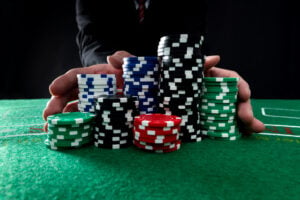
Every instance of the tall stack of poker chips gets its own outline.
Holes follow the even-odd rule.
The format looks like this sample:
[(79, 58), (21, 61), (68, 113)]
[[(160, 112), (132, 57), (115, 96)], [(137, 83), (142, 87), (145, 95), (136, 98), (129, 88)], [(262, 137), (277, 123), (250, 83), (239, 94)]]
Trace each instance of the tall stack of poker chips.
[(95, 112), (93, 104), (94, 98), (95, 96), (102, 95), (112, 95), (116, 94), (117, 91), (116, 86), (116, 79), (115, 74), (78, 74), (77, 76), (79, 92), (78, 96), (79, 98), (78, 107), (79, 111), (84, 112), (90, 112), (94, 113)]
[(147, 57), (127, 57), (123, 59), (123, 69), (124, 87), (123, 92), (125, 95), (129, 95), (138, 97), (139, 101), (139, 110), (141, 114), (150, 113), (156, 113), (157, 103), (158, 82), (159, 74), (159, 66), (157, 57)]
[(105, 148), (118, 149), (126, 147), (132, 145), (132, 133), (133, 123), (134, 117), (139, 114), (138, 109), (138, 101), (136, 97), (127, 96), (123, 95), (102, 95), (95, 98), (95, 107), (96, 115), (94, 127), (95, 146), (101, 148)]
[(179, 135), (180, 129), (181, 118), (177, 116), (171, 115), (160, 114), (156, 113), (157, 114), (145, 114), (134, 117), (134, 139), (133, 141), (134, 145), (141, 149), (152, 152), (161, 153), (172, 152), (177, 150), (180, 148), (181, 142), (179, 139)]
[(201, 117), (201, 124), (202, 134), (206, 135), (210, 138), (214, 139), (227, 140), (236, 140), (241, 136), (237, 127), (236, 110), (237, 95), (238, 91), (238, 86), (237, 86), (239, 78), (211, 77), (204, 77), (203, 88), (203, 92), (201, 102), (201, 106), (199, 110)]
[(47, 120), (48, 124), (48, 134), (45, 143), (49, 148), (54, 150), (65, 149), (71, 148), (80, 147), (93, 141), (93, 137), (92, 133), (93, 129), (92, 123), (94, 119), (95, 115), (91, 113), (75, 112), (69, 113), (61, 113), (48, 116)]
[(201, 51), (204, 36), (184, 34), (177, 35), (172, 35), (161, 37), (158, 47), (158, 53), (160, 64), (160, 75), (158, 99), (159, 105), (159, 112), (162, 113), (180, 116), (182, 118), (181, 127), (181, 140), (186, 142), (201, 141), (200, 120), (200, 116), (198, 110), (200, 99), (202, 83), (204, 57)]

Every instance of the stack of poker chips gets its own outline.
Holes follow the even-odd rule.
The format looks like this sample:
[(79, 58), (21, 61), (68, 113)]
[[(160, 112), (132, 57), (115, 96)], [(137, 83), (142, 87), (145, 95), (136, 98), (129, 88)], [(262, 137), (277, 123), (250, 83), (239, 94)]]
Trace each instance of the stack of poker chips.
[(102, 95), (113, 95), (117, 93), (116, 84), (116, 78), (114, 74), (78, 74), (77, 76), (79, 92), (78, 96), (79, 100), (78, 105), (78, 110), (82, 112), (89, 112), (93, 113), (95, 112), (93, 103), (94, 99), (95, 96)]
[(237, 100), (238, 86), (237, 86), (239, 78), (235, 78), (215, 77), (204, 77), (203, 88), (203, 93), (201, 101), (201, 106), (199, 110), (201, 117), (201, 124), (202, 134), (208, 136), (209, 138), (223, 140), (235, 140), (240, 138), (241, 134), (240, 134), (237, 126), (236, 111), (236, 104)]
[(52, 115), (47, 117), (48, 127), (48, 134), (45, 143), (49, 148), (54, 150), (65, 149), (71, 148), (80, 147), (93, 141), (93, 137), (92, 133), (93, 129), (92, 123), (94, 119), (95, 115), (91, 113), (75, 112), (71, 112), (69, 113), (61, 113)]
[(133, 132), (132, 134), (133, 123), (134, 117), (139, 114), (137, 107), (138, 107), (138, 101), (136, 97), (127, 96), (123, 95), (102, 95), (95, 98), (95, 107), (96, 115), (94, 127), (95, 146), (100, 148), (104, 148), (117, 149), (124, 148), (132, 145), (132, 140)]
[(160, 64), (160, 71), (159, 92), (158, 96), (159, 108), (160, 113), (175, 115), (182, 117), (181, 128), (181, 140), (185, 142), (196, 142), (201, 141), (200, 118), (198, 110), (200, 100), (202, 83), (204, 57), (201, 52), (201, 49), (203, 41), (203, 36), (184, 34), (177, 35), (172, 35), (161, 37), (158, 47), (158, 53)]
[(177, 116), (171, 115), (160, 114), (156, 113), (157, 114), (146, 114), (140, 115), (135, 117), (134, 122), (134, 139), (133, 141), (134, 145), (141, 149), (152, 152), (161, 153), (173, 152), (179, 149), (181, 144), (179, 137), (181, 118)]
[(138, 97), (139, 101), (139, 110), (141, 114), (150, 113), (156, 113), (157, 103), (158, 82), (159, 76), (159, 66), (157, 57), (147, 57), (125, 57), (123, 60), (123, 71), (124, 85), (123, 92), (125, 95), (129, 95)]

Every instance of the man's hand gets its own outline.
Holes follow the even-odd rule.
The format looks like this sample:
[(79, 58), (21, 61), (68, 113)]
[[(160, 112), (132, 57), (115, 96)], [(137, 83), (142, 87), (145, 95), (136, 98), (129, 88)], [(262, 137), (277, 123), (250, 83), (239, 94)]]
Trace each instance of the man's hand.
[(234, 71), (222, 69), (217, 67), (215, 67), (219, 62), (221, 57), (217, 56), (208, 56), (207, 58), (206, 56), (205, 69), (205, 76), (210, 77), (239, 77), (240, 79), (238, 83), (239, 92), (238, 93), (238, 106), (237, 104), (238, 110), (238, 119), (240, 122), (240, 131), (246, 134), (249, 134), (255, 132), (262, 132), (265, 128), (264, 124), (260, 121), (254, 117), (250, 100), (251, 94), (251, 92), (248, 84), (239, 74)]
[[(122, 75), (123, 73), (122, 68), (123, 58), (133, 56), (129, 53), (125, 51), (118, 51), (107, 58), (108, 64), (99, 64), (88, 67), (73, 68), (64, 74), (58, 77), (50, 84), (49, 89), (50, 93), (52, 96), (46, 107), (43, 112), (43, 117), (45, 121), (48, 116), (54, 114), (64, 112), (71, 112), (78, 111), (77, 102), (73, 103), (67, 103), (69, 102), (78, 99), (78, 95), (77, 74), (116, 74), (117, 88), (123, 88), (123, 80)], [(44, 129), (47, 130), (47, 123)]]

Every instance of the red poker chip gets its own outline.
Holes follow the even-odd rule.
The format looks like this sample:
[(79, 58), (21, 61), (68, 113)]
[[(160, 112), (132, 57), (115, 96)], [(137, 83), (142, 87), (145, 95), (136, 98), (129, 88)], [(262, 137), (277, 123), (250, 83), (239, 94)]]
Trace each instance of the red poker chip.
[(157, 150), (168, 150), (173, 149), (179, 144), (180, 146), (181, 142), (180, 140), (176, 140), (175, 142), (169, 143), (169, 145), (168, 146), (162, 145), (158, 145), (146, 144), (146, 145), (142, 142), (135, 140), (133, 140), (134, 145), (138, 147), (139, 148), (150, 151)]
[(149, 129), (154, 130), (171, 131), (173, 128), (177, 128), (181, 126), (167, 127), (152, 127), (146, 126), (136, 123), (136, 126), (138, 129), (145, 130)]
[(138, 137), (149, 138), (147, 139), (157, 140), (161, 140), (168, 139), (177, 138), (179, 135), (179, 133), (175, 134), (163, 135), (149, 135), (144, 132), (140, 132), (135, 130), (133, 133), (134, 133), (134, 136)]
[(162, 144), (157, 144), (149, 143), (141, 141), (138, 141), (140, 144), (146, 146), (144, 145), (149, 145), (155, 147), (169, 146), (176, 142), (177, 141), (179, 140), (176, 140), (176, 141), (164, 143)]
[(146, 137), (142, 137), (135, 135), (134, 134), (134, 139), (140, 141), (149, 143), (154, 144), (161, 144), (170, 142), (174, 142), (174, 141), (179, 139), (179, 135), (174, 135), (173, 137), (169, 137), (164, 139), (158, 139)]
[(156, 153), (168, 153), (176, 151), (180, 149), (181, 145), (181, 143), (176, 145), (175, 146), (175, 147), (170, 149), (156, 150), (153, 151)]
[(155, 113), (153, 114), (143, 114), (135, 117), (134, 121), (134, 125), (141, 125), (149, 127), (170, 127), (179, 126), (181, 122), (181, 118), (178, 116), (174, 115), (170, 115)]
[(142, 130), (144, 129), (140, 129), (136, 127), (134, 127), (134, 131), (138, 131), (139, 133), (147, 136), (151, 136), (166, 135), (170, 135), (179, 134), (180, 132), (180, 127), (176, 127), (171, 129), (167, 131), (165, 131), (161, 129), (153, 129), (149, 127), (149, 128)]

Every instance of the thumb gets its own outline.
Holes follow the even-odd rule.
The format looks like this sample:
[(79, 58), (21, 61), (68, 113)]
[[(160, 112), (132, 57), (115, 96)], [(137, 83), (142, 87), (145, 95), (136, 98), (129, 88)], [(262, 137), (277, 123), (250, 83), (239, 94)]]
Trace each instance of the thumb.
[(122, 69), (123, 59), (125, 57), (132, 57), (133, 55), (126, 51), (117, 51), (112, 55), (107, 57), (107, 60), (108, 64), (112, 65), (114, 68), (118, 69)]
[(205, 65), (204, 63), (205, 70), (208, 70), (213, 67), (217, 65), (220, 61), (220, 56), (216, 55), (212, 55), (214, 56), (206, 56), (205, 59)]

